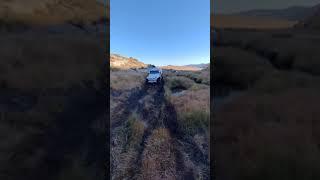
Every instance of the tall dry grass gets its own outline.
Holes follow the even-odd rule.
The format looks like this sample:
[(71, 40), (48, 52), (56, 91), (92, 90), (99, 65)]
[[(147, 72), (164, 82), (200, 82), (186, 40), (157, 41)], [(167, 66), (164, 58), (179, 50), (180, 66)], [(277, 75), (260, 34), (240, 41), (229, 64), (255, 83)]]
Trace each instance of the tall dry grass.
[(320, 154), (318, 150), (319, 138), (317, 117), (320, 116), (317, 106), (320, 99), (317, 89), (305, 87), (305, 88), (293, 87), (289, 89), (279, 91), (271, 94), (257, 94), (250, 92), (242, 96), (223, 106), (222, 109), (215, 113), (214, 122), (216, 172), (217, 178), (222, 179), (306, 179), (316, 179), (320, 176), (319, 171)]
[(141, 145), (143, 138), (144, 132), (146, 128), (144, 123), (140, 120), (139, 116), (135, 113), (130, 115), (130, 116), (124, 126), (119, 129), (118, 136), (114, 136), (112, 141), (117, 143), (111, 148), (111, 155), (112, 169), (111, 173), (112, 179), (123, 179), (131, 177), (137, 177), (139, 168), (137, 164), (136, 165), (138, 155), (141, 150)]
[(137, 72), (132, 70), (125, 71), (125, 70), (117, 71), (111, 71), (110, 76), (110, 85), (111, 89), (118, 90), (129, 90), (137, 87), (137, 88), (141, 87), (144, 83), (145, 81), (146, 73)]
[[(0, 127), (5, 134), (1, 135), (0, 152), (0, 157), (6, 157), (1, 160), (0, 165), (0, 171), (7, 175), (3, 178), (13, 179), (30, 178), (35, 179), (40, 175), (46, 176), (45, 172), (39, 169), (47, 169), (44, 165), (48, 158), (51, 154), (48, 155), (47, 143), (52, 143), (63, 142), (64, 139), (55, 138), (55, 136), (48, 136), (49, 131), (57, 131), (53, 127), (62, 128), (59, 123), (63, 119), (69, 119), (67, 123), (74, 120), (76, 124), (81, 121), (76, 118), (72, 118), (83, 112), (78, 111), (82, 105), (86, 107), (89, 113), (91, 107), (98, 104), (94, 97), (105, 90), (103, 85), (104, 75), (103, 66), (105, 54), (104, 50), (101, 46), (99, 39), (91, 36), (72, 36), (48, 34), (36, 34), (32, 32), (26, 33), (9, 33), (1, 32), (0, 37), (0, 70), (1, 98), (6, 99), (1, 104), (1, 118)], [(74, 160), (79, 160), (83, 163), (80, 171), (76, 171), (76, 173), (81, 173), (86, 176), (94, 177), (92, 167), (97, 161), (90, 165), (84, 164), (86, 155), (76, 156)], [(58, 154), (56, 158), (58, 162), (65, 162), (60, 171), (52, 174), (53, 178), (58, 178), (67, 172), (62, 169), (67, 168), (67, 164), (72, 163), (73, 160), (65, 159)], [(69, 156), (84, 152), (82, 144), (77, 144), (79, 147), (78, 152), (71, 152), (64, 155)], [(97, 143), (104, 131), (95, 131)], [(89, 124), (93, 124), (100, 120), (92, 118)], [(74, 112), (70, 113), (70, 107), (74, 108)], [(66, 114), (71, 115), (66, 118)], [(87, 127), (89, 132), (91, 127)]]
[(183, 95), (179, 96), (171, 96), (170, 101), (174, 106), (176, 110), (178, 117), (178, 122), (180, 127), (182, 131), (189, 135), (193, 136), (198, 133), (208, 133), (209, 128), (210, 106), (210, 91), (207, 87), (206, 89), (194, 90), (187, 91)]

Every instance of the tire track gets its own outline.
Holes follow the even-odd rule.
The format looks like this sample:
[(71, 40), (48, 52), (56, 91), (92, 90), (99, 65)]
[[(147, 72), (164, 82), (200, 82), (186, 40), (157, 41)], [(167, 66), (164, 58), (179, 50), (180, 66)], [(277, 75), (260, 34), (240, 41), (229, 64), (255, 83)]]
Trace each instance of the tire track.
[(161, 118), (161, 107), (164, 101), (164, 88), (163, 84), (159, 85), (153, 86), (147, 85), (146, 85), (144, 90), (146, 91), (150, 90), (154, 93), (152, 97), (149, 99), (153, 100), (152, 107), (153, 105), (152, 111), (145, 111), (144, 107), (146, 103), (145, 101), (144, 104), (139, 104), (137, 111), (138, 113), (142, 115), (142, 120), (148, 124), (148, 127), (144, 132), (142, 140), (140, 144), (141, 149), (139, 151), (135, 163), (137, 165), (136, 174), (132, 177), (129, 179), (137, 179), (136, 175), (140, 175), (141, 173), (142, 161), (143, 157), (142, 156), (145, 149), (145, 146), (147, 141), (149, 137), (155, 129), (161, 127), (161, 121), (159, 121)]
[(136, 104), (140, 99), (144, 98), (147, 94), (145, 90), (146, 87), (144, 85), (143, 88), (139, 90), (134, 90), (126, 101), (126, 102), (119, 105), (115, 108), (119, 112), (120, 110), (124, 110), (119, 114), (115, 113), (114, 115), (113, 113), (110, 119), (111, 123), (111, 127), (112, 129), (117, 127), (123, 125), (128, 118), (131, 112), (135, 109), (136, 109), (137, 104)]
[[(195, 179), (193, 169), (188, 168), (185, 163), (185, 159), (184, 155), (185, 153), (196, 166), (201, 167), (205, 166), (209, 167), (208, 156), (205, 155), (191, 138), (186, 136), (179, 128), (179, 125), (177, 119), (177, 114), (173, 105), (166, 100), (164, 96), (165, 92), (163, 83), (159, 85), (145, 85), (141, 90), (133, 92), (128, 99), (126, 103), (119, 105), (118, 109), (122, 108), (125, 110), (116, 118), (111, 127), (114, 128), (123, 125), (130, 115), (130, 114), (134, 109), (141, 119), (146, 125), (146, 127), (138, 150), (138, 154), (133, 162), (132, 166), (134, 166), (134, 172), (129, 179), (141, 179), (139, 177), (142, 173), (141, 166), (142, 168), (143, 155), (147, 141), (155, 129), (160, 128), (167, 128), (170, 134), (174, 148), (176, 170), (177, 179)], [(145, 107), (149, 105), (149, 109)]]

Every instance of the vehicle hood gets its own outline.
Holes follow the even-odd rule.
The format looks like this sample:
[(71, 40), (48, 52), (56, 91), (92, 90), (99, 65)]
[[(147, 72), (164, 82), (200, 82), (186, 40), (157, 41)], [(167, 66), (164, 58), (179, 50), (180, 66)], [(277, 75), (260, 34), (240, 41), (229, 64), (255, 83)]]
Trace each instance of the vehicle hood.
[(160, 77), (160, 74), (149, 74), (147, 77), (147, 79), (156, 79)]

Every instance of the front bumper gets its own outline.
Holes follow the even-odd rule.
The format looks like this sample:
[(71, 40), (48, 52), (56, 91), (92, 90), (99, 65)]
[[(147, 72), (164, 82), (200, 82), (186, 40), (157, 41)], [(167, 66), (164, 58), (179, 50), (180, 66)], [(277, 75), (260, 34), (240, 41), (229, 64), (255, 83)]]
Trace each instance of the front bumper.
[(146, 82), (149, 83), (157, 83), (157, 79), (146, 79)]

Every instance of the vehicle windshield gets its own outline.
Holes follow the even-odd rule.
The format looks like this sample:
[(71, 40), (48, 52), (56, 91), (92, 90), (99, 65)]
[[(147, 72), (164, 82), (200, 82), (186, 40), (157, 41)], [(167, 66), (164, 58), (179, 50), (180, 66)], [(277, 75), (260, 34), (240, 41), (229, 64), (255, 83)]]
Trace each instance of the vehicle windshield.
[(150, 71), (149, 75), (150, 74), (158, 74), (160, 72), (158, 71)]

